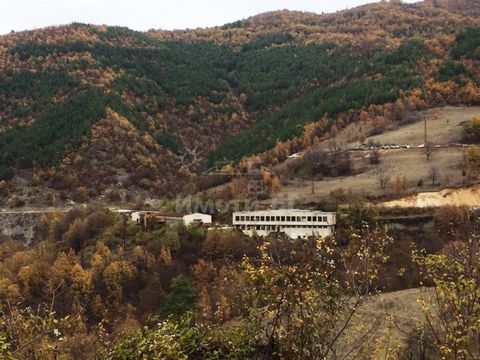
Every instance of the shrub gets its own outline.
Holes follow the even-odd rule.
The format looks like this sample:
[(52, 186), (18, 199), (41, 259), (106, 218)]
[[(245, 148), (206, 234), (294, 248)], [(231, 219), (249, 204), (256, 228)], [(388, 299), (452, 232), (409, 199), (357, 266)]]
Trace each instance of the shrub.
[(194, 308), (197, 302), (198, 297), (195, 289), (190, 281), (185, 277), (185, 276), (181, 275), (174, 279), (171, 287), (170, 292), (166, 297), (164, 306), (162, 312), (165, 317), (172, 315), (177, 317), (183, 315)]
[(476, 116), (466, 123), (465, 122), (464, 129), (464, 133), (465, 141), (469, 142), (470, 143), (476, 143), (480, 142), (480, 116)]
[(88, 194), (88, 190), (86, 187), (82, 186), (81, 186), (77, 188), (72, 195), (73, 200), (77, 202), (83, 202), (81, 203), (87, 202), (89, 198)]

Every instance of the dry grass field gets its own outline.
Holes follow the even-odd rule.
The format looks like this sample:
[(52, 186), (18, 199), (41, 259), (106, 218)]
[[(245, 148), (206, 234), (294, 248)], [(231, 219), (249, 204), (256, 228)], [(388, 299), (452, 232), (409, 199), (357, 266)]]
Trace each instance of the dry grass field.
[[(473, 118), (480, 115), (480, 107), (445, 107), (445, 108), (429, 110), (425, 115), (427, 122), (427, 140), (435, 144), (457, 143), (462, 141), (462, 127), (463, 123)], [(412, 124), (404, 126), (377, 136), (370, 137), (373, 141), (388, 144), (409, 144), (413, 146), (417, 146), (424, 143), (424, 121), (419, 121)]]
[[(326, 178), (319, 181), (313, 181), (313, 192), (312, 188), (312, 181), (297, 179), (282, 187), (281, 191), (276, 195), (275, 199), (282, 200), (293, 198), (300, 202), (311, 202), (319, 200), (336, 192), (342, 192), (367, 197), (379, 197), (384, 196), (397, 197), (414, 192), (433, 191), (448, 187), (462, 186), (466, 184), (466, 179), (462, 174), (463, 149), (453, 148), (435, 150), (428, 162), (422, 149), (400, 150), (386, 150), (382, 151), (380, 167), (386, 167), (386, 171), (390, 174), (390, 179), (386, 189), (381, 189), (379, 179), (379, 166), (369, 166), (366, 172), (357, 175), (331, 178)], [(395, 188), (397, 179), (401, 181), (406, 180), (406, 187), (398, 194)], [(430, 174), (432, 167), (437, 168), (438, 178), (433, 186)]]
[[(419, 119), (427, 118), (427, 126), (428, 140), (435, 144), (439, 144), (460, 142), (462, 137), (462, 124), (475, 116), (480, 115), (480, 107), (456, 107), (448, 106), (448, 107), (432, 109), (427, 111), (419, 116)], [(399, 144), (403, 143), (417, 146), (424, 143), (424, 121), (420, 120), (410, 124), (401, 126), (395, 125), (389, 125), (384, 133), (379, 135), (367, 137), (367, 140), (388, 144)], [(354, 123), (349, 125), (344, 129), (335, 137), (335, 141), (340, 144), (348, 144), (349, 147), (354, 147), (360, 144), (357, 139), (372, 130), (369, 124)], [(327, 151), (330, 146), (330, 141), (325, 141), (319, 146)]]
[[(331, 178), (327, 178), (317, 181), (306, 180), (297, 178), (284, 185), (274, 199), (280, 201), (292, 199), (300, 203), (308, 203), (319, 201), (333, 194), (343, 194), (375, 198), (397, 198), (422, 192), (438, 191), (445, 188), (465, 186), (469, 183), (462, 170), (464, 148), (436, 148), (428, 161), (423, 148), (417, 147), (424, 143), (424, 121), (420, 120), (414, 123), (388, 131), (370, 139), (386, 144), (410, 144), (412, 149), (381, 150), (381, 165), (367, 165), (364, 172), (357, 175)], [(480, 115), (480, 107), (461, 108), (447, 107), (440, 109), (434, 109), (427, 112), (428, 140), (437, 145), (443, 145), (462, 142), (462, 124), (476, 115)], [(379, 179), (379, 171), (388, 172), (390, 179), (386, 189), (381, 189)], [(433, 185), (431, 174), (434, 168), (438, 178)], [(404, 181), (406, 186), (397, 186), (396, 183)], [(355, 147), (359, 143), (350, 143), (348, 147)], [(339, 139), (346, 135), (340, 132)]]

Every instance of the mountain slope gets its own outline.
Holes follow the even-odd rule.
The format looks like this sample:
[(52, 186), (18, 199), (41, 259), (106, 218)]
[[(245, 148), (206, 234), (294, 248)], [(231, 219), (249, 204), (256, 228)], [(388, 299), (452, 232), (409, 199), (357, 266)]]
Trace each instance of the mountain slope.
[(178, 39), (199, 40), (203, 39), (212, 40), (220, 44), (234, 45), (238, 47), (264, 37), (282, 33), (290, 33), (297, 43), (321, 42), (329, 40), (344, 44), (348, 43), (360, 46), (376, 44), (396, 44), (403, 39), (420, 36), (429, 38), (455, 34), (459, 28), (477, 25), (479, 11), (477, 0), (438, 0), (436, 1), (426, 1), (413, 4), (391, 4), (385, 1), (378, 3), (370, 4), (330, 14), (320, 14), (294, 11), (277, 11), (262, 14), (219, 27), (212, 28), (169, 32), (165, 31), (149, 31), (154, 36), (163, 40)]
[(377, 118), (398, 119), (403, 115), (391, 105), (399, 99), (408, 110), (448, 104), (474, 104), (479, 102), (479, 76), (478, 7), (475, 0), (452, 1), (440, 0), (404, 5), (377, 3), (327, 15), (284, 11), (264, 14), (218, 28), (171, 32), (157, 31), (142, 33), (123, 28), (79, 24), (11, 34), (0, 38), (0, 177), (9, 180), (17, 169), (34, 169), (48, 185), (69, 192), (78, 192), (78, 188), (88, 186), (91, 197), (116, 189), (142, 189), (158, 196), (171, 195), (186, 189), (191, 190), (197, 173), (220, 160), (235, 160), (266, 151), (280, 162), (278, 149), (287, 145), (286, 152), (297, 151), (335, 132), (350, 121), (358, 121), (362, 110)]

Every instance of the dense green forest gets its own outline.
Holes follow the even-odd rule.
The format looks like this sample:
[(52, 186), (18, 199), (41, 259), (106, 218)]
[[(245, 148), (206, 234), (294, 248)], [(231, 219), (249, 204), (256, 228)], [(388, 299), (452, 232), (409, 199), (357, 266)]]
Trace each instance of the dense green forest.
[(255, 51), (244, 56), (232, 76), (242, 92), (246, 92), (251, 110), (259, 112), (257, 122), (245, 132), (221, 145), (211, 156), (212, 161), (220, 160), (224, 158), (238, 160), (243, 156), (257, 153), (270, 149), (279, 141), (284, 141), (295, 135), (300, 135), (306, 123), (320, 119), (326, 114), (332, 122), (340, 113), (353, 109), (359, 109), (372, 104), (382, 104), (396, 100), (401, 92), (416, 87), (422, 87), (422, 77), (420, 71), (414, 66), (417, 62), (427, 58), (428, 53), (421, 40), (405, 42), (392, 52), (377, 47), (365, 53), (358, 53), (347, 47), (340, 47), (330, 43), (303, 47), (295, 46), (274, 47)]
[(474, 59), (480, 59), (480, 28), (468, 28), (461, 31), (458, 36), (454, 47), (452, 53), (452, 54), (457, 60), (463, 56), (467, 58)]
[[(355, 52), (348, 46), (340, 47), (331, 42), (302, 46), (287, 44), (277, 46), (292, 39), (287, 34), (257, 39), (239, 52), (204, 41), (192, 43), (148, 41), (145, 47), (132, 48), (101, 43), (90, 44), (83, 41), (60, 44), (22, 43), (11, 51), (25, 61), (31, 58), (65, 55), (71, 53), (91, 53), (97, 66), (103, 69), (111, 68), (125, 73), (114, 80), (111, 87), (118, 95), (127, 90), (146, 101), (133, 105), (123, 104), (132, 113), (148, 110), (160, 111), (168, 106), (186, 107), (193, 104), (196, 97), (207, 97), (214, 103), (221, 103), (229, 86), (246, 95), (248, 109), (256, 114), (257, 120), (252, 128), (220, 146), (211, 156), (211, 160), (226, 158), (232, 159), (269, 149), (279, 140), (285, 140), (300, 133), (304, 124), (328, 114), (331, 119), (346, 110), (357, 109), (370, 104), (382, 104), (396, 99), (400, 91), (421, 85), (422, 78), (413, 65), (428, 55), (421, 40), (406, 42), (393, 51), (375, 48), (363, 53)], [(7, 106), (16, 99), (30, 98), (33, 107), (14, 104), (14, 114), (21, 118), (30, 115), (38, 115), (39, 122), (8, 131), (0, 137), (0, 153), (7, 164), (14, 163), (29, 167), (34, 161), (50, 165), (58, 163), (66, 146), (87, 135), (89, 126), (101, 118), (108, 103), (102, 100), (105, 96), (101, 90), (90, 100), (91, 93), (76, 100), (70, 99), (57, 109), (49, 106), (53, 96), (61, 92), (66, 93), (79, 86), (79, 81), (68, 75), (68, 70), (92, 67), (89, 63), (74, 61), (55, 71), (9, 73), (4, 76), (0, 90), (2, 98), (9, 99), (3, 106)], [(132, 33), (145, 42), (145, 36), (122, 29), (109, 29), (103, 38), (108, 39)], [(178, 152), (178, 145), (164, 134), (155, 134), (161, 144)], [(148, 127), (137, 120), (132, 120), (141, 130), (148, 131)], [(94, 118), (86, 109), (92, 109), (92, 101), (97, 108)], [(56, 150), (44, 149), (37, 151), (45, 143)], [(50, 145), (52, 137), (59, 138)], [(71, 123), (63, 127), (61, 121)], [(227, 107), (220, 111), (229, 112)], [(379, 73), (385, 76), (375, 78)], [(54, 132), (50, 126), (57, 127)], [(80, 101), (85, 101), (82, 107)]]
[[(104, 117), (108, 106), (121, 113), (125, 111), (128, 115), (128, 111), (123, 109), (121, 103), (114, 97), (105, 94), (96, 88), (85, 86), (74, 90), (62, 104), (55, 106), (49, 105), (44, 112), (40, 113), (37, 120), (31, 125), (21, 126), (5, 132), (0, 138), (0, 146), (3, 164), (25, 168), (31, 167), (35, 163), (42, 165), (55, 165), (60, 161), (67, 146), (79, 146), (78, 141), (88, 134), (92, 124)], [(133, 124), (136, 121), (132, 119)]]
[[(1, 75), (0, 88), (0, 110), (17, 119), (37, 118), (32, 124), (23, 124), (21, 120), (13, 127), (0, 134), (0, 156), (2, 160), (0, 174), (1, 178), (11, 178), (13, 167), (30, 167), (35, 163), (42, 165), (57, 165), (68, 148), (74, 149), (89, 132), (91, 125), (105, 116), (106, 107), (110, 107), (124, 116), (141, 131), (150, 133), (164, 146), (177, 152), (178, 143), (164, 133), (157, 134), (151, 130), (141, 114), (147, 112), (156, 113), (168, 106), (186, 107), (194, 103), (195, 97), (208, 97), (219, 104), (226, 95), (226, 87), (219, 80), (228, 69), (228, 49), (205, 42), (192, 44), (176, 42), (161, 43), (141, 34), (121, 28), (110, 28), (101, 36), (104, 40), (134, 34), (136, 40), (148, 40), (144, 47), (113, 46), (105, 43), (90, 44), (84, 41), (60, 44), (39, 44), (31, 42), (19, 44), (11, 52), (24, 61), (34, 58), (89, 53), (94, 57), (93, 63), (82, 59), (63, 64), (59, 69), (44, 69), (40, 72), (26, 71), (10, 71)], [(93, 66), (101, 71), (110, 68), (123, 73), (114, 80), (111, 86), (113, 91), (108, 93), (96, 87), (84, 84), (70, 75), (69, 71), (89, 69)], [(125, 92), (133, 93), (144, 101), (134, 104), (123, 101), (119, 96)], [(65, 95), (60, 102), (53, 100), (60, 95)]]
[[(11, 51), (23, 60), (33, 57), (45, 57), (53, 54), (60, 55), (71, 53), (91, 53), (95, 60), (95, 65), (103, 69), (110, 67), (115, 70), (125, 71), (126, 75), (121, 83), (129, 89), (140, 91), (139, 95), (146, 92), (149, 96), (152, 88), (143, 78), (152, 81), (167, 94), (174, 98), (179, 105), (188, 105), (192, 103), (195, 96), (210, 96), (214, 93), (224, 91), (224, 87), (220, 84), (219, 80), (224, 72), (228, 70), (228, 63), (227, 59), (230, 52), (224, 47), (220, 47), (205, 41), (197, 42), (192, 44), (179, 42), (159, 42), (151, 39), (152, 43), (147, 47), (138, 47), (116, 46), (105, 43), (98, 43), (90, 44), (84, 41), (75, 41), (71, 43), (57, 44), (47, 44), (25, 43), (17, 46)], [(76, 67), (88, 67), (90, 64), (79, 61), (69, 66)]]

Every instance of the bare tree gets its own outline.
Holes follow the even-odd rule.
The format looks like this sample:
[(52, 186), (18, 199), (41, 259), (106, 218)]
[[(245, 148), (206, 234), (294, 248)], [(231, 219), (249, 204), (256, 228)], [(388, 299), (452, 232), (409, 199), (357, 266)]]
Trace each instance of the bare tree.
[(204, 159), (201, 155), (202, 154), (202, 150), (198, 150), (198, 146), (194, 146), (196, 147), (190, 148), (185, 147), (185, 152), (181, 153), (179, 156), (179, 162), (181, 166), (181, 170), (186, 169), (192, 171), (193, 169), (193, 171), (197, 170), (199, 166)]
[(328, 142), (329, 152), (332, 153), (336, 153), (341, 152), (344, 146), (344, 144), (337, 142), (337, 138), (336, 140), (335, 138)]
[(350, 156), (350, 152), (344, 142), (339, 143), (334, 139), (329, 142), (329, 165), (329, 172), (331, 176), (347, 175), (350, 174), (352, 168), (352, 164)]
[(386, 188), (391, 179), (391, 167), (386, 165), (382, 165), (384, 166), (379, 166), (377, 172), (377, 178), (379, 182), (381, 190), (387, 189)]
[(427, 161), (430, 160), (432, 153), (433, 155), (434, 149), (435, 149), (433, 144), (430, 142), (426, 142), (423, 149), (426, 156)]
[(423, 328), (424, 341), (432, 348), (432, 356), (427, 358), (459, 359), (472, 360), (480, 358), (480, 310), (478, 306), (478, 289), (480, 285), (480, 242), (478, 237), (471, 236), (467, 239), (459, 239), (455, 242), (448, 244), (442, 251), (442, 257), (433, 254), (427, 255), (415, 251), (412, 258), (421, 268), (426, 280), (433, 285), (430, 292), (423, 293), (419, 300), (422, 304), (422, 310), (425, 321)]
[(375, 165), (381, 164), (380, 163), (380, 143), (378, 142), (374, 143), (373, 141), (369, 141), (367, 144), (370, 151), (368, 157), (370, 161), (370, 164)]
[(436, 185), (436, 181), (438, 180), (439, 176), (439, 172), (437, 167), (435, 166), (431, 166), (429, 172), (429, 178), (431, 179), (432, 183), (432, 185)]
[[(51, 294), (51, 300), (40, 302), (34, 309), (21, 309), (12, 304), (8, 295), (5, 295), (6, 309), (2, 309), (2, 324), (5, 331), (9, 334), (11, 345), (10, 349), (12, 357), (7, 357), (8, 359), (13, 358), (31, 359), (36, 358), (33, 350), (45, 339), (70, 328), (81, 320), (82, 314), (85, 310), (86, 304), (78, 303), (79, 308), (74, 314), (61, 318), (56, 317), (55, 306), (58, 297), (70, 289), (62, 280)], [(53, 347), (50, 359), (57, 359), (58, 349)], [(0, 354), (4, 354), (1, 350)]]

